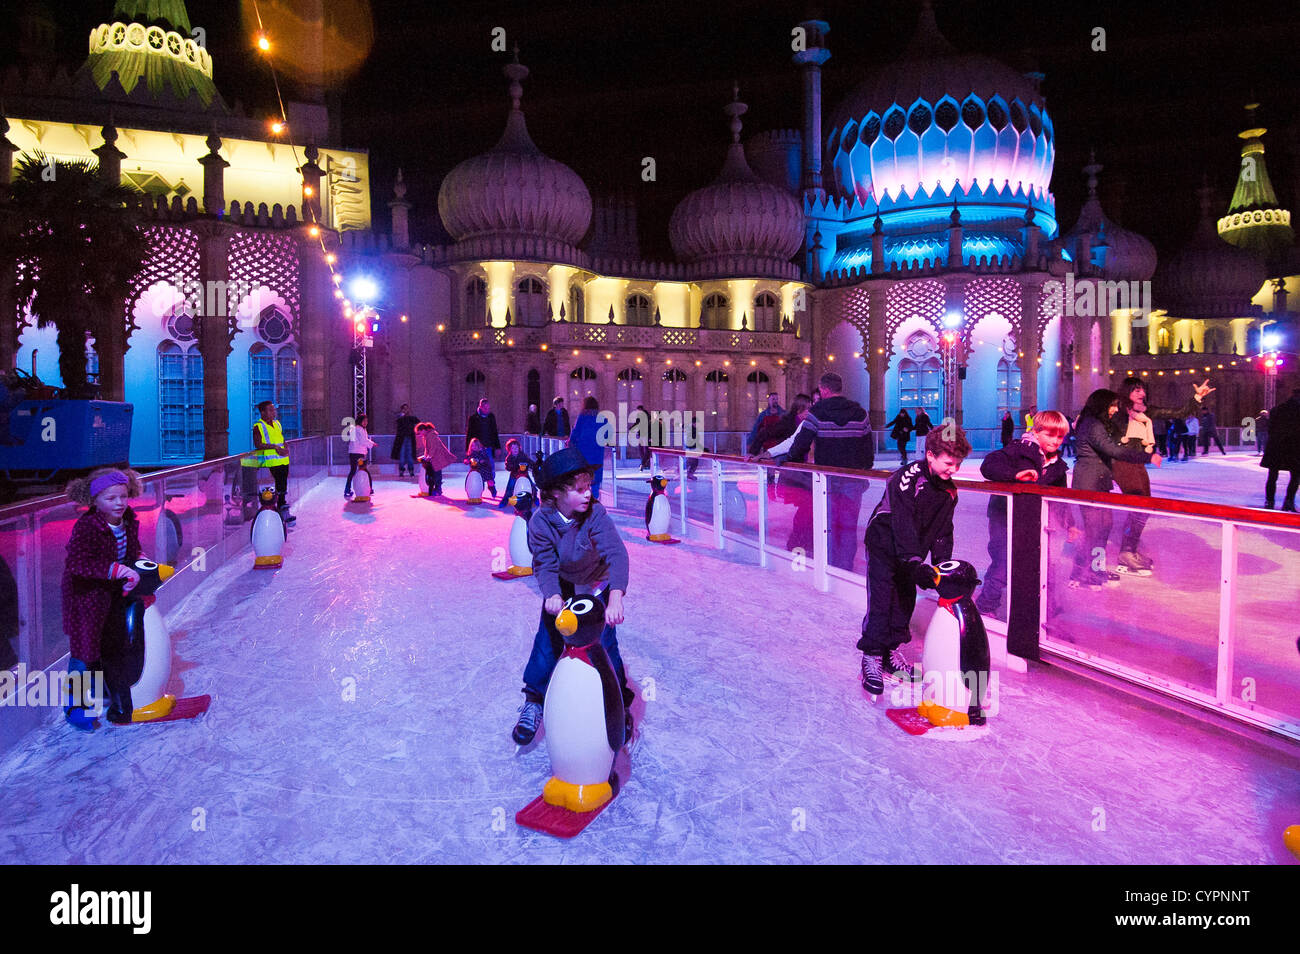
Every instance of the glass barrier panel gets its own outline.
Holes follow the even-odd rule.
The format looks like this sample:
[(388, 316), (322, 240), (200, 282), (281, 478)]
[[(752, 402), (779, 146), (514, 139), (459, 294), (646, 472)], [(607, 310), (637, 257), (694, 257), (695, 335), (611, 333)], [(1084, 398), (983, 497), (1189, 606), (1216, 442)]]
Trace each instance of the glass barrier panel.
[(769, 548), (786, 550), (811, 562), (813, 551), (812, 474), (785, 468), (772, 468), (770, 472), (774, 477), (768, 497), (766, 537)]
[(32, 657), (26, 661), (30, 669), (44, 669), (69, 651), (68, 640), (63, 628), (62, 613), (61, 581), (67, 554), (67, 547), (75, 522), (86, 510), (70, 502), (40, 512), (35, 515), (36, 542), (39, 553), (39, 564), (37, 568), (37, 598), (40, 602), (40, 630), (33, 633)]
[(1009, 596), (1008, 575), (1008, 510), (1010, 495), (986, 493), (963, 488), (959, 493), (953, 520), (954, 526), (953, 558), (970, 563), (976, 568), (982, 584), (975, 594), (977, 608), (985, 619), (1006, 621)]
[(20, 658), (19, 626), (20, 614), (20, 589), (24, 584), (19, 579), (18, 547), (27, 524), (27, 517), (0, 523), (0, 670), (14, 670)]
[[(1049, 500), (1051, 522), (1047, 612), (1043, 630), (1051, 641), (1174, 684), (1214, 696), (1216, 690), (1219, 620), (1221, 525), (1214, 521), (1109, 508), (1092, 504), (1069, 505)], [(1137, 542), (1136, 553), (1153, 561), (1150, 574), (1132, 571), (1121, 547)], [(1076, 541), (1067, 541), (1069, 524), (1082, 528)]]
[(1300, 531), (1240, 526), (1236, 534), (1238, 543), (1236, 597), (1234, 608), (1235, 636), (1234, 664), (1228, 678), (1230, 699), (1235, 705), (1257, 710), (1294, 723), (1300, 722), (1300, 654), (1297, 642), (1296, 606), (1300, 604)]
[(696, 520), (707, 526), (712, 526), (713, 490), (712, 469), (711, 460), (699, 457), (688, 457), (686, 463), (687, 476), (686, 487), (686, 510), (688, 519)]
[(767, 493), (766, 482), (760, 479), (756, 465), (722, 462), (723, 515), (723, 531), (735, 534), (753, 547), (753, 551), (743, 551), (741, 556), (758, 563), (758, 495)]
[(884, 480), (831, 475), (826, 478), (827, 488), (827, 566), (866, 577), (865, 530), (871, 514), (884, 491)]

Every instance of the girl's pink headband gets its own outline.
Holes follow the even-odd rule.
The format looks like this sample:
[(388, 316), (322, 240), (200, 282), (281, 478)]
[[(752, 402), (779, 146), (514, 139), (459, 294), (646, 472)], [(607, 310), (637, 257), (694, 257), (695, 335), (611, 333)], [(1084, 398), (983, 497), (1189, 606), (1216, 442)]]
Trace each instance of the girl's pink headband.
[(105, 490), (116, 485), (129, 485), (128, 477), (120, 471), (115, 470), (97, 476), (90, 482), (89, 492), (92, 499)]

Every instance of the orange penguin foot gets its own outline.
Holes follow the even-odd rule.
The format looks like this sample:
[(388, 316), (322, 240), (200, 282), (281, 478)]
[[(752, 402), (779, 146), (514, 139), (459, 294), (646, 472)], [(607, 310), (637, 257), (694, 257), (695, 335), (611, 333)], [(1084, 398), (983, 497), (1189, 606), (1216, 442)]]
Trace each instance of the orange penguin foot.
[(969, 725), (969, 715), (965, 712), (960, 712), (923, 700), (918, 707), (918, 712), (936, 727), (963, 726)]
[(506, 570), (512, 577), (519, 577), (533, 575), (533, 569), (530, 567), (521, 567), (516, 565), (512, 565)]
[(1285, 845), (1292, 854), (1300, 859), (1300, 825), (1294, 825), (1287, 828), (1283, 834), (1283, 840)]
[(576, 813), (584, 813), (596, 810), (612, 799), (613, 792), (609, 782), (592, 785), (583, 785), (565, 782), (553, 776), (545, 785), (542, 799), (548, 804), (565, 808)]
[(146, 722), (165, 717), (171, 713), (176, 703), (176, 696), (165, 694), (156, 701), (146, 706), (135, 708), (132, 713), (131, 722)]

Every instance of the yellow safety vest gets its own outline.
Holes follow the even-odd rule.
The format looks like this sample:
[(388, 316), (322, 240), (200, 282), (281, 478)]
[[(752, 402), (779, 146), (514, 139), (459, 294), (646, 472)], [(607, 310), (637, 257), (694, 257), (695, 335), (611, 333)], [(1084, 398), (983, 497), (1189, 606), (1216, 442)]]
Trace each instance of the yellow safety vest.
[[(241, 460), (241, 466), (256, 468), (285, 465), (289, 464), (289, 458), (280, 454), (274, 449), (268, 448), (260, 450), (255, 449), (250, 455)], [(254, 426), (258, 431), (264, 444), (273, 444), (278, 445), (284, 442), (281, 424), (278, 420), (269, 425), (259, 417)]]

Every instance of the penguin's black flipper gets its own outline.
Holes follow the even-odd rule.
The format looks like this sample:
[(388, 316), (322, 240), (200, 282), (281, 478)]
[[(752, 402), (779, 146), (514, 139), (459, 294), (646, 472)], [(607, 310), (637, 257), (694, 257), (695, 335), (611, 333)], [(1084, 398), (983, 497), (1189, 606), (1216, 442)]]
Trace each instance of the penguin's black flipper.
[(625, 713), (622, 690), (617, 675), (605, 650), (601, 644), (597, 643), (587, 648), (587, 652), (593, 666), (601, 678), (608, 743), (612, 752), (619, 752), (625, 741)]
[(981, 616), (972, 599), (967, 595), (956, 604), (961, 624), (960, 663), (964, 679), (974, 681), (969, 687), (972, 693), (969, 713), (972, 724), (981, 725), (985, 722), (982, 706), (982, 696), (990, 681), (991, 661), (987, 632)]
[(648, 530), (655, 498), (655, 494), (652, 487), (651, 495), (648, 497), (645, 512), (645, 521)]

